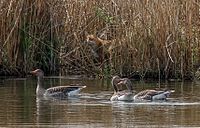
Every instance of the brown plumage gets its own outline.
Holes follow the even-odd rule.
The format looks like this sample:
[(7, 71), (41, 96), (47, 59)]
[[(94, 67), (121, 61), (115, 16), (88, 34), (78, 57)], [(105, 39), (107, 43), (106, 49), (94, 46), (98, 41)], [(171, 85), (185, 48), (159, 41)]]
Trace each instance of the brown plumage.
[[(168, 98), (171, 93), (175, 91), (171, 90), (154, 90), (146, 89), (148, 90), (144, 90), (138, 93), (133, 97), (134, 101), (141, 100), (166, 100), (166, 98)], [(132, 85), (130, 80), (127, 79), (129, 78), (123, 78), (125, 79), (121, 81), (121, 84), (126, 85), (128, 89), (129, 87), (130, 89), (128, 90), (132, 90)]]
[(131, 88), (130, 84), (125, 84), (127, 85), (127, 90), (122, 90), (121, 92), (118, 88), (118, 85), (120, 85), (124, 83), (125, 82), (129, 83), (127, 82), (129, 82), (129, 79), (123, 79), (118, 76), (114, 76), (112, 79), (111, 83), (113, 87), (114, 91), (114, 93), (110, 99), (112, 101), (132, 101), (133, 99), (132, 86)]
[(41, 84), (42, 84), (41, 82), (43, 78), (44, 74), (44, 72), (40, 69), (36, 69), (36, 70), (29, 72), (32, 74), (36, 76), (37, 76), (38, 79), (36, 91), (36, 94), (42, 96), (60, 97), (65, 97), (77, 95), (82, 89), (86, 87), (86, 86), (73, 85), (67, 86), (58, 86), (49, 88), (45, 90), (42, 86)]

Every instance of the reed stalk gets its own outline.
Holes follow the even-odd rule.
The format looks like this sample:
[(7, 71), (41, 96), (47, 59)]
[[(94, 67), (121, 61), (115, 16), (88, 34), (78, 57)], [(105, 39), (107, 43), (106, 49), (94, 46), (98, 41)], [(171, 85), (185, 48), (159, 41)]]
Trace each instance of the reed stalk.
[[(0, 62), (2, 74), (17, 74), (22, 72), (26, 72), (33, 68), (37, 67), (42, 68), (48, 72), (60, 72), (61, 75), (72, 74), (85, 74), (99, 76), (118, 74), (124, 76), (145, 78), (149, 77), (156, 78), (180, 78), (185, 79), (192, 78), (196, 69), (200, 66), (200, 30), (199, 26), (200, 22), (199, 18), (200, 2), (197, 0), (167, 0), (163, 1), (153, 0), (110, 0), (112, 1), (103, 0), (100, 2), (92, 0), (35, 0), (23, 0), (19, 1), (15, 0), (0, 1), (0, 42), (1, 46), (0, 53)], [(90, 47), (84, 43), (86, 37), (86, 33), (93, 34), (108, 40), (116, 40), (112, 47), (112, 68), (106, 61), (102, 71), (101, 63), (92, 55)]]

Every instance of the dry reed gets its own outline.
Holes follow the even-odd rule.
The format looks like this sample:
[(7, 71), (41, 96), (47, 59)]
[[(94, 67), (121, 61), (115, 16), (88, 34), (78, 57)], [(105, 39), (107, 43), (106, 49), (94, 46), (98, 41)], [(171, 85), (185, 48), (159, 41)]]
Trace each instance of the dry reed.
[[(158, 78), (191, 78), (194, 74), (195, 70), (200, 64), (200, 44), (199, 40), (200, 36), (200, 1), (196, 0), (166, 0), (162, 1), (158, 0), (103, 0), (100, 2), (92, 0), (27, 0), (10, 0), (0, 2), (0, 39), (1, 49), (0, 62), (5, 72), (17, 71), (18, 72), (26, 72), (34, 67), (41, 67), (48, 71), (54, 72), (59, 70), (62, 75), (69, 74), (107, 75), (116, 74), (127, 76), (138, 76), (141, 78), (149, 77)], [(90, 48), (83, 43), (85, 39), (86, 33), (94, 34), (105, 39), (112, 40), (116, 40), (112, 50), (112, 61), (113, 69), (107, 65), (102, 69), (101, 65), (92, 54)], [(25, 65), (23, 68), (21, 65)]]

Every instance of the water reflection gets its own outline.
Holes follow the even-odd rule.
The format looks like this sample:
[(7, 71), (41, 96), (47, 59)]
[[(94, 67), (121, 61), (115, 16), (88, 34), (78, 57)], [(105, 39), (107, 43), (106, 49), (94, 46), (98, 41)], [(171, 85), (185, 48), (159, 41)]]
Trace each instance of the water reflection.
[[(47, 127), (78, 127), (82, 128), (95, 127), (114, 127), (118, 128), (125, 127), (175, 127), (173, 126), (184, 127), (200, 126), (200, 93), (199, 95), (200, 87), (191, 83), (163, 83), (160, 85), (171, 89), (175, 89), (175, 93), (173, 93), (168, 101), (164, 102), (110, 102), (109, 99), (112, 94), (112, 89), (109, 80), (102, 81), (82, 79), (71, 79), (45, 78), (45, 84), (46, 88), (52, 86), (62, 85), (74, 83), (81, 83), (88, 86), (86, 87), (78, 98), (72, 98), (64, 100), (52, 99), (47, 99), (43, 97), (35, 97), (36, 79), (25, 79), (24, 80), (14, 79), (6, 80), (3, 85), (0, 86), (0, 126), (16, 126)], [(137, 91), (143, 90), (145, 88), (154, 88), (158, 85), (154, 83), (142, 84), (139, 82), (134, 82), (136, 90)]]

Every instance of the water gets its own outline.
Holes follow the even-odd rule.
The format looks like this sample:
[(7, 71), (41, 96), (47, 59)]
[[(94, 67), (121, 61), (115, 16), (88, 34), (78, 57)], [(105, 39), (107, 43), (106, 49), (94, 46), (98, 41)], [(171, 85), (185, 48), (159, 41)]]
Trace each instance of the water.
[(0, 81), (0, 127), (50, 127), (91, 128), (95, 127), (102, 128), (107, 127), (105, 128), (139, 127), (200, 127), (200, 86), (191, 82), (180, 82), (162, 83), (159, 85), (154, 82), (145, 83), (139, 82), (133, 82), (135, 85), (135, 90), (138, 91), (147, 88), (167, 87), (176, 90), (167, 101), (163, 102), (110, 102), (109, 99), (113, 92), (109, 80), (94, 80), (77, 78), (77, 79), (61, 77), (49, 77), (45, 79), (44, 87), (46, 88), (57, 85), (65, 85), (75, 83), (83, 84), (88, 86), (82, 92), (79, 98), (71, 98), (67, 100), (50, 99), (42, 98), (44, 97), (37, 98), (35, 94), (36, 84), (36, 78), (7, 79), (3, 81)]

